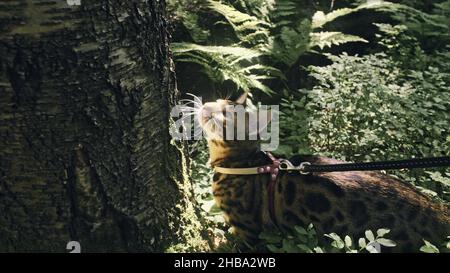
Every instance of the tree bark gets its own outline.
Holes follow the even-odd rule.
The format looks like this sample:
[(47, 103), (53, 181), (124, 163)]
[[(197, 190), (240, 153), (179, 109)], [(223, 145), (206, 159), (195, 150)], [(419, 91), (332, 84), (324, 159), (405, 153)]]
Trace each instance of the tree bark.
[(170, 110), (176, 99), (175, 79), (169, 50), (164, 0), (130, 0), (124, 1), (102, 0), (81, 0), (81, 5), (75, 5), (77, 0), (59, 1), (37, 0), (0, 0), (0, 252), (21, 251), (66, 252), (66, 243), (73, 240), (80, 242), (82, 252), (125, 251), (163, 251), (189, 246), (199, 248), (203, 246), (200, 227), (192, 201), (192, 188), (186, 176), (186, 162), (182, 147), (171, 145), (169, 133)]

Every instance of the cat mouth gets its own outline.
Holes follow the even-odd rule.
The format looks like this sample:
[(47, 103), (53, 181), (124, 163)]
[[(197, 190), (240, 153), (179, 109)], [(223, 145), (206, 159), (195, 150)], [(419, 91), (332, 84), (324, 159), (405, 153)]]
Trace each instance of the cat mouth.
[(224, 118), (223, 111), (214, 105), (205, 105), (200, 108), (200, 110), (198, 114), (198, 118), (200, 126), (206, 134), (206, 137), (210, 139), (222, 139), (223, 135), (222, 136), (222, 132), (224, 125)]
[(202, 127), (208, 124), (208, 123), (212, 123), (217, 124), (218, 121), (219, 123), (223, 122), (223, 120), (222, 111), (220, 111), (214, 108), (207, 105), (203, 105), (200, 109), (199, 111), (199, 115), (198, 115), (200, 123)]
[(216, 126), (217, 126), (219, 122), (219, 118), (217, 114), (217, 113), (211, 111), (207, 109), (201, 109), (199, 113), (198, 118), (200, 122), (200, 126), (204, 129), (209, 130), (207, 129), (212, 129)]
[[(184, 113), (185, 118), (195, 117), (196, 121), (197, 121), (195, 126), (196, 128), (201, 127), (202, 131), (205, 133), (207, 138), (222, 138), (222, 132), (224, 129), (228, 116), (226, 111), (226, 107), (230, 102), (226, 100), (218, 100), (215, 102), (210, 102), (203, 104), (200, 98), (192, 94), (187, 94), (192, 96), (194, 99), (184, 99), (180, 101), (182, 103), (181, 109)], [(195, 133), (199, 130), (194, 129)]]
[(203, 124), (208, 122), (209, 120), (213, 118), (213, 114), (208, 108), (202, 107), (201, 108), (199, 112), (199, 115)]

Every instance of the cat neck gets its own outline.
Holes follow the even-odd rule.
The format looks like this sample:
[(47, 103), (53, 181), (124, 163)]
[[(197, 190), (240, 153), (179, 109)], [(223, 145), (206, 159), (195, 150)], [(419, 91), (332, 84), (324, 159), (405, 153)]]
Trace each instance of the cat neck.
[(256, 160), (260, 159), (262, 154), (259, 148), (259, 142), (255, 141), (234, 141), (212, 140), (208, 140), (208, 144), (210, 155), (210, 163), (211, 167), (219, 166), (222, 167), (250, 167), (254, 165)]

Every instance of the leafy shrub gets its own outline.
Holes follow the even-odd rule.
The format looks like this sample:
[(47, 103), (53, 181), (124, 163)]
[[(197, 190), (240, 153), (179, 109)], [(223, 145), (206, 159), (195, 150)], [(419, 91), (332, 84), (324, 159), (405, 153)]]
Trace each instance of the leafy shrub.
[(430, 253), (439, 253), (439, 249), (434, 245), (429, 242), (430, 241), (424, 240), (425, 245), (423, 245), (420, 249), (421, 252)]
[(220, 245), (229, 242), (227, 245), (222, 247), (222, 251), (229, 249), (237, 249), (237, 239), (229, 233), (229, 227), (225, 222), (222, 212), (216, 205), (212, 192), (212, 181), (213, 171), (208, 164), (209, 156), (206, 141), (202, 140), (190, 145), (191, 154), (190, 167), (191, 172), (190, 176), (193, 182), (195, 198), (199, 206), (200, 211), (203, 217), (204, 222), (207, 226), (210, 238), (211, 249), (215, 249)]
[[(399, 53), (389, 57), (383, 52), (360, 57), (343, 54), (339, 56), (327, 55), (334, 63), (324, 67), (310, 66), (310, 74), (318, 83), (310, 90), (299, 90), (300, 99), (292, 101), (286, 100), (282, 106), (281, 126), (282, 138), (280, 151), (289, 154), (311, 152), (351, 161), (370, 161), (447, 155), (450, 150), (450, 137), (448, 129), (450, 122), (450, 94), (448, 84), (448, 73), (441, 71), (423, 52), (413, 38), (409, 37), (410, 47), (404, 45), (399, 52), (399, 47), (391, 42), (406, 40), (402, 36), (401, 27), (394, 28), (383, 25), (385, 32), (395, 36), (383, 40), (384, 45), (390, 49), (386, 51)], [(408, 179), (428, 192), (449, 200), (449, 172), (425, 172), (421, 169), (409, 172), (396, 172), (394, 173)], [(417, 71), (410, 62), (416, 62)]]
[[(375, 236), (371, 230), (367, 230), (365, 233), (365, 238), (359, 238), (356, 244), (348, 234), (343, 239), (336, 233), (325, 234), (323, 239), (322, 236), (317, 234), (312, 224), (311, 224), (306, 228), (295, 226), (294, 234), (288, 234), (288, 235), (275, 232), (264, 232), (260, 234), (260, 238), (266, 246), (269, 251), (277, 253), (313, 253), (336, 252), (356, 253), (363, 252), (377, 253), (381, 251), (381, 247), (395, 247), (397, 243), (384, 237), (391, 231), (387, 229), (378, 229)], [(323, 240), (327, 238), (331, 239), (330, 245), (319, 245), (319, 239)], [(377, 248), (378, 245), (380, 249)]]
[[(356, 7), (339, 9), (326, 13), (307, 7), (300, 7), (298, 2), (290, 0), (267, 1), (229, 0), (224, 1), (202, 0), (182, 0), (176, 5), (169, 1), (176, 11), (172, 13), (179, 17), (192, 38), (172, 45), (176, 61), (200, 64), (206, 75), (216, 83), (232, 81), (238, 89), (246, 91), (258, 90), (268, 94), (283, 93), (273, 86), (288, 88), (287, 75), (292, 72), (300, 58), (308, 52), (323, 53), (322, 48), (353, 41), (366, 42), (359, 37), (348, 35), (338, 31), (327, 31), (325, 27), (337, 18), (365, 9), (385, 11), (393, 15), (403, 25), (376, 24), (380, 30), (378, 51), (366, 56), (333, 55), (326, 54), (332, 63), (327, 66), (309, 66), (310, 75), (316, 86), (296, 92), (286, 92), (282, 103), (281, 130), (281, 145), (279, 152), (286, 155), (315, 153), (351, 161), (381, 160), (448, 155), (450, 140), (448, 126), (450, 119), (449, 109), (450, 57), (448, 39), (450, 0), (441, 1), (430, 14), (402, 5), (372, 0), (370, 5), (357, 0), (360, 5)], [(191, 162), (192, 175), (197, 199), (209, 224), (212, 237), (223, 243), (219, 251), (233, 252), (240, 251), (256, 251), (255, 247), (247, 244), (230, 234), (219, 209), (215, 206), (211, 192), (211, 170), (206, 164), (208, 155), (205, 142), (201, 142), (198, 151)], [(294, 234), (262, 233), (261, 238), (271, 252), (351, 252), (370, 251), (369, 243), (382, 238), (371, 236), (354, 241), (348, 236), (341, 237), (333, 233), (326, 235), (331, 240), (331, 245), (320, 246), (314, 230), (312, 226), (305, 228), (297, 227)], [(440, 169), (432, 170), (396, 171), (391, 173), (409, 181), (426, 193), (450, 202), (450, 173)], [(234, 35), (220, 40), (211, 23), (202, 14), (215, 15), (213, 25), (226, 25)], [(436, 252), (437, 247), (425, 242), (422, 252)], [(269, 81), (279, 81), (275, 85)]]
[(347, 235), (343, 239), (338, 235), (334, 233), (324, 235), (334, 240), (331, 244), (333, 248), (343, 251), (347, 253), (357, 253), (365, 251), (372, 253), (381, 253), (381, 247), (395, 247), (396, 243), (393, 241), (384, 237), (386, 235), (391, 231), (387, 229), (378, 229), (375, 236), (371, 230), (365, 230), (365, 238), (359, 238), (358, 243), (354, 243), (351, 237)]
[(447, 236), (447, 242), (443, 244), (441, 250), (437, 247), (429, 242), (430, 241), (424, 240), (424, 244), (425, 243), (420, 249), (420, 251), (426, 253), (442, 253), (440, 252), (446, 253), (450, 253), (450, 236)]
[(269, 251), (277, 253), (322, 253), (325, 251), (320, 247), (318, 245), (318, 237), (314, 228), (311, 223), (306, 229), (299, 226), (295, 226), (295, 232), (292, 234), (282, 234), (278, 232), (262, 232), (259, 237), (263, 242)]
[(441, 50), (446, 48), (450, 41), (450, 20), (448, 19), (450, 15), (450, 0), (433, 1), (432, 7), (429, 14), (413, 9), (393, 14), (393, 17), (400, 21), (402, 24), (406, 25), (411, 34), (419, 39), (422, 46), (426, 51), (431, 52), (434, 50)]

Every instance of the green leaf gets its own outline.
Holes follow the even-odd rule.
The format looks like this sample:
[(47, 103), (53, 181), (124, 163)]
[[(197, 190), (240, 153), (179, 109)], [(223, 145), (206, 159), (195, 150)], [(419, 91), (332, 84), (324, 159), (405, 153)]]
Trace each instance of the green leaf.
[(365, 238), (360, 238), (358, 242), (359, 247), (361, 248), (365, 248), (367, 246)]
[(420, 248), (420, 251), (426, 253), (439, 253), (439, 249), (428, 241), (427, 240), (423, 240), (425, 243), (425, 245)]
[(324, 250), (323, 249), (319, 247), (315, 247), (314, 250), (316, 253), (324, 253)]
[(215, 82), (222, 83), (228, 80), (234, 82), (238, 88), (246, 92), (250, 92), (253, 88), (268, 94), (274, 93), (263, 81), (270, 78), (277, 77), (281, 78), (281, 73), (278, 69), (268, 66), (253, 64), (254, 59), (262, 55), (260, 51), (237, 46), (206, 46), (189, 43), (173, 43), (172, 46), (176, 62), (187, 62), (199, 64), (210, 79)]
[(224, 55), (230, 55), (235, 56), (240, 58), (245, 56), (247, 60), (256, 57), (261, 56), (261, 53), (255, 50), (249, 49), (244, 47), (230, 46), (207, 46), (190, 43), (172, 43), (171, 46), (174, 52), (174, 55), (179, 55), (183, 53), (194, 51), (198, 51), (203, 52)]
[(298, 226), (295, 226), (294, 228), (298, 234), (304, 235), (308, 235), (308, 231), (302, 227)]
[(347, 15), (353, 12), (357, 11), (357, 9), (343, 8), (342, 9), (338, 9), (331, 12), (327, 14), (321, 11), (317, 11), (313, 16), (312, 21), (312, 27), (313, 29), (317, 28), (321, 28), (323, 26), (327, 23), (332, 21), (339, 17)]
[(377, 231), (377, 235), (378, 237), (382, 237), (390, 232), (390, 230), (388, 229), (378, 229)]
[(371, 244), (369, 244), (364, 248), (370, 253), (379, 253), (377, 249)]
[(267, 244), (267, 248), (270, 252), (277, 253), (281, 253), (282, 251), (282, 250), (274, 245), (270, 244), (268, 246)]
[(333, 241), (331, 245), (332, 246), (338, 249), (343, 249), (345, 246), (344, 242), (341, 240), (337, 240), (339, 241)]
[(335, 241), (337, 240), (341, 240), (342, 242), (342, 240), (339, 235), (338, 235), (335, 233), (331, 233), (329, 234), (325, 234), (325, 236), (330, 238)]
[(264, 36), (268, 35), (268, 28), (269, 24), (266, 22), (248, 14), (243, 12), (239, 11), (232, 6), (215, 0), (208, 0), (208, 6), (213, 10), (219, 13), (225, 17), (229, 24), (230, 24), (241, 41), (250, 41), (249, 37), (253, 36), (251, 34), (257, 33)]
[(345, 240), (345, 244), (349, 249), (352, 245), (352, 239), (347, 235), (346, 237), (345, 235), (344, 242)]
[(283, 242), (282, 247), (283, 251), (284, 251), (288, 253), (298, 253), (300, 250), (299, 246), (298, 248), (297, 246), (293, 240), (285, 239), (283, 239)]
[(341, 32), (319, 32), (317, 33), (311, 33), (310, 36), (310, 40), (309, 47), (312, 48), (317, 46), (321, 49), (335, 45), (339, 45), (344, 44), (350, 42), (361, 42), (368, 43), (368, 41), (358, 36), (353, 35), (345, 34)]
[(271, 232), (270, 232), (265, 231), (260, 233), (259, 238), (266, 241), (266, 242), (274, 244), (279, 243), (282, 241), (282, 237), (278, 234)]
[(382, 245), (386, 247), (395, 247), (396, 245), (397, 244), (393, 241), (388, 239), (382, 238), (380, 238), (375, 241), (377, 242), (381, 245)]
[(217, 206), (215, 202), (214, 202), (210, 208), (208, 212), (211, 214), (218, 214), (220, 213), (221, 215), (222, 211), (222, 210)]
[(298, 244), (297, 246), (302, 252), (307, 253), (311, 253), (312, 251), (307, 245), (303, 244)]
[(373, 10), (383, 10), (394, 11), (394, 7), (395, 8), (399, 9), (407, 6), (380, 1), (376, 2), (372, 2), (360, 5), (354, 8), (345, 8), (337, 9), (331, 12), (326, 14), (322, 11), (318, 11), (313, 15), (312, 22), (312, 28), (314, 29), (323, 27), (327, 23), (331, 22), (340, 17), (348, 15), (355, 12), (366, 9)]
[(325, 234), (325, 236), (330, 238), (334, 241), (330, 245), (338, 249), (341, 249), (345, 247), (345, 243), (344, 242), (340, 237), (340, 236), (335, 233), (330, 233), (332, 234)]
[(370, 241), (368, 242), (371, 242), (375, 240), (375, 238), (373, 232), (370, 230), (366, 230), (365, 233), (366, 238)]

